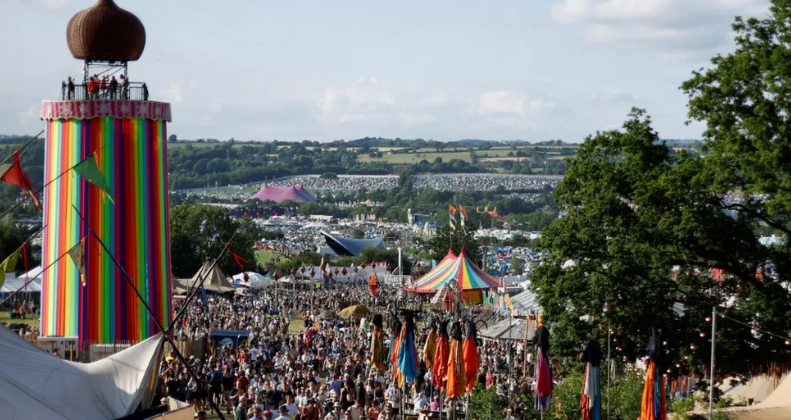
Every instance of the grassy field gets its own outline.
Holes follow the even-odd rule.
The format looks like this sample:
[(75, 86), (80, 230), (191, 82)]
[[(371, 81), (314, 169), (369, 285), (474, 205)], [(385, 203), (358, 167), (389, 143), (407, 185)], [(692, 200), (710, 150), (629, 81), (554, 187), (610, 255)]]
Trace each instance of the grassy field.
[[(422, 148), (416, 152), (406, 153), (383, 154), (381, 158), (372, 157), (368, 154), (362, 154), (358, 155), (358, 161), (363, 162), (383, 162), (395, 165), (416, 164), (424, 160), (433, 163), (436, 158), (441, 157), (445, 163), (453, 159), (457, 159), (471, 163), (471, 157), (469, 151), (463, 148), (459, 148), (456, 152), (453, 147), (438, 152), (433, 148)], [(485, 150), (474, 150), (476, 157), (480, 160), (487, 161), (516, 160), (530, 160), (530, 157), (525, 157), (507, 156), (515, 151), (509, 147), (503, 146)], [(568, 156), (553, 156), (548, 158), (551, 160), (563, 160)], [(523, 146), (517, 149), (527, 151), (536, 147), (535, 146)], [(573, 149), (572, 147), (564, 146), (551, 146), (554, 148), (559, 148), (564, 147), (568, 149)]]
[(268, 266), (270, 258), (276, 258), (278, 263), (288, 261), (288, 259), (279, 254), (272, 251), (266, 250), (256, 250), (255, 253), (256, 257), (256, 261), (263, 266)]
[(18, 319), (10, 319), (9, 312), (5, 311), (0, 312), (0, 322), (6, 323), (23, 324), (34, 326), (39, 326), (39, 319), (32, 319), (29, 315), (26, 320)]

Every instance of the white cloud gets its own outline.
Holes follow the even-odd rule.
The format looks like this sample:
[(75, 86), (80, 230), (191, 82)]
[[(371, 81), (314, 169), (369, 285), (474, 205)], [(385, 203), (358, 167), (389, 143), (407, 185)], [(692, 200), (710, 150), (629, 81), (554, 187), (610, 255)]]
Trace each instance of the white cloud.
[(174, 103), (180, 103), (184, 101), (184, 93), (183, 84), (180, 82), (173, 82), (165, 92), (165, 97), (169, 102)]
[(326, 114), (332, 111), (334, 104), (338, 101), (338, 96), (335, 91), (331, 89), (326, 89), (322, 98), (318, 100), (318, 105), (322, 112)]
[(68, 0), (4, 0), (5, 3), (17, 4), (23, 4), (46, 10), (56, 11), (65, 9), (68, 4)]
[(340, 117), (339, 121), (343, 123), (352, 122), (356, 122), (363, 121), (367, 119), (367, 116), (364, 114), (345, 114)]
[(658, 54), (668, 56), (681, 56), (692, 51), (713, 50), (722, 47), (728, 43), (730, 38), (729, 29), (734, 16), (765, 16), (768, 12), (769, 0), (566, 0), (552, 6), (551, 14), (554, 21), (561, 24), (579, 24), (584, 26), (584, 41), (593, 44), (607, 44), (629, 48), (646, 48)]
[(534, 100), (530, 102), (530, 112), (533, 113), (549, 110), (554, 110), (557, 106), (554, 102), (550, 102), (539, 100)]
[(611, 89), (598, 92), (593, 94), (590, 99), (593, 101), (604, 102), (633, 102), (638, 100), (637, 96), (629, 93)]
[(416, 114), (403, 112), (398, 115), (400, 121), (404, 123), (409, 125), (418, 124), (424, 124), (432, 122), (438, 118), (430, 114), (426, 113), (420, 113)]
[(552, 19), (559, 23), (568, 24), (575, 24), (584, 21), (589, 14), (592, 7), (592, 3), (591, 0), (567, 0), (561, 3), (553, 5), (551, 11)]
[(379, 82), (381, 81), (375, 77), (371, 77), (367, 79), (361, 78), (345, 90), (345, 95), (352, 104), (364, 104), (385, 105), (390, 106), (395, 104), (395, 93), (384, 84)]
[(426, 97), (420, 100), (420, 104), (426, 106), (446, 106), (449, 102), (449, 96), (445, 93), (441, 92), (436, 94)]
[(40, 109), (35, 106), (30, 106), (27, 110), (19, 114), (19, 119), (21, 123), (31, 120), (36, 120), (40, 118)]
[(526, 96), (518, 94), (514, 92), (504, 91), (497, 91), (495, 92), (487, 92), (480, 96), (477, 111), (480, 116), (487, 116), (499, 114), (510, 114), (525, 115), (525, 105), (527, 101)]

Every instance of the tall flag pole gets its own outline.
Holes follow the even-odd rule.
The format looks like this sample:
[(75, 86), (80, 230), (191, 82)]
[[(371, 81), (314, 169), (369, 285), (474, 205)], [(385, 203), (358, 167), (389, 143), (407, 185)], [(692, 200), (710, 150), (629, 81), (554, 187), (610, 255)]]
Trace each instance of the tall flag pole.
[(461, 223), (462, 229), (466, 232), (465, 222), (468, 220), (468, 216), (466, 210), (463, 206), (459, 204), (459, 210)]
[(448, 209), (449, 207), (449, 221), (450, 227), (454, 230), (456, 230), (456, 226), (455, 222), (457, 210), (452, 204), (449, 204)]

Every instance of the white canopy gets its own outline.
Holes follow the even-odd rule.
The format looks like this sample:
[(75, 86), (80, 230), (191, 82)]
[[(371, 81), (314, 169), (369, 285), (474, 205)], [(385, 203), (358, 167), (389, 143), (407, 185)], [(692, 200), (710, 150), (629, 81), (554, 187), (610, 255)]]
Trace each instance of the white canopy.
[[(13, 293), (19, 290), (22, 292), (41, 292), (41, 278), (33, 278), (25, 279), (24, 277), (18, 278), (6, 275), (5, 282), (0, 289), (0, 293)], [(26, 287), (23, 287), (28, 280), (30, 280)]]
[[(497, 322), (493, 325), (484, 328), (478, 332), (478, 337), (494, 340), (502, 340), (509, 339), (522, 341), (525, 337), (526, 319), (522, 318), (514, 318), (510, 320), (506, 318)], [(530, 326), (528, 332), (528, 340), (532, 340), (535, 334), (535, 330)]]
[(269, 280), (261, 274), (256, 272), (248, 271), (246, 273), (248, 277), (247, 281), (245, 281), (244, 276), (245, 272), (232, 276), (234, 286), (235, 285), (252, 286), (254, 283), (260, 286), (265, 285)]
[(4, 327), (0, 327), (0, 414), (3, 420), (113, 420), (132, 414), (140, 403), (149, 404), (152, 397), (151, 381), (154, 377), (164, 338), (160, 334), (112, 356), (90, 364), (73, 363), (56, 358), (41, 350)]

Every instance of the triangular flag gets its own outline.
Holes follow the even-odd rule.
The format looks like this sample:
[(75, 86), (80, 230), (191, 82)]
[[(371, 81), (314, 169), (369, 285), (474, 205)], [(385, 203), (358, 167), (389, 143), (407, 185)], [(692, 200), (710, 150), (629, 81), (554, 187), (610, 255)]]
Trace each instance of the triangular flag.
[(2, 172), (0, 176), (0, 181), (8, 183), (20, 187), (23, 192), (28, 191), (33, 201), (37, 208), (41, 209), (40, 203), (33, 189), (32, 184), (27, 174), (22, 170), (19, 155), (19, 149), (13, 153), (13, 163)]
[(0, 288), (4, 284), (5, 276), (6, 272), (14, 271), (20, 254), (19, 250), (15, 252), (7, 257), (0, 265)]
[(95, 155), (93, 154), (73, 167), (74, 171), (76, 172), (89, 182), (104, 192), (111, 202), (115, 203), (111, 193), (110, 187), (109, 187), (103, 174), (96, 163)]
[(85, 237), (82, 240), (68, 251), (70, 256), (72, 260), (76, 266), (80, 274), (81, 280), (84, 287), (85, 283), (85, 277), (84, 279), (85, 271), (84, 257), (85, 255)]

